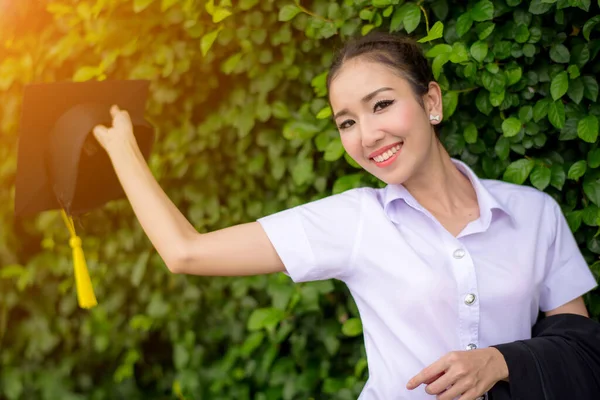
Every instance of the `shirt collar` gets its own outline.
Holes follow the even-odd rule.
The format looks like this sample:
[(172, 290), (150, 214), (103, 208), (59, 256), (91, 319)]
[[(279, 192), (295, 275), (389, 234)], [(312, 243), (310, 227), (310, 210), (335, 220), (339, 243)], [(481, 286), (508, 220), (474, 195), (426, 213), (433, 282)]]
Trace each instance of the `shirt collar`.
[[(493, 210), (498, 210), (504, 213), (512, 220), (513, 217), (506, 206), (499, 201), (496, 197), (492, 195), (473, 171), (463, 162), (457, 159), (451, 158), (454, 165), (469, 179), (475, 190), (480, 211), (480, 219), (486, 227), (490, 225), (493, 215)], [(391, 206), (398, 200), (402, 200), (408, 205), (419, 210), (424, 211), (424, 209), (403, 185), (386, 185), (383, 198), (384, 204), (384, 211), (393, 222), (398, 223), (397, 219), (394, 212), (395, 207)]]

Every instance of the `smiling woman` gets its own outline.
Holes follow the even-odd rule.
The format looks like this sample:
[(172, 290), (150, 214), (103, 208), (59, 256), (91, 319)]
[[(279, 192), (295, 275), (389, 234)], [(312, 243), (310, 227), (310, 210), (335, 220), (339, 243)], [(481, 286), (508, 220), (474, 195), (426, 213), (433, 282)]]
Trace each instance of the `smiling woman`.
[(480, 178), (465, 164), (450, 157), (438, 139), (434, 127), (442, 122), (442, 92), (417, 44), (405, 38), (374, 33), (347, 44), (334, 63), (328, 81), (330, 102), (345, 151), (363, 168), (387, 184), (383, 189), (359, 188), (266, 216), (258, 221), (200, 235), (170, 201), (151, 174), (136, 143), (128, 113), (114, 106), (112, 127), (99, 126), (93, 131), (109, 156), (142, 227), (172, 272), (199, 275), (248, 275), (284, 271), (295, 283), (336, 278), (346, 283), (361, 313), (370, 376), (359, 399), (431, 399), (434, 394), (441, 400), (480, 398), (498, 382), (510, 379), (506, 361), (493, 345), (528, 339), (539, 311), (550, 313), (571, 312), (588, 316), (580, 297), (597, 285), (578, 247), (558, 204), (549, 195), (533, 188)]

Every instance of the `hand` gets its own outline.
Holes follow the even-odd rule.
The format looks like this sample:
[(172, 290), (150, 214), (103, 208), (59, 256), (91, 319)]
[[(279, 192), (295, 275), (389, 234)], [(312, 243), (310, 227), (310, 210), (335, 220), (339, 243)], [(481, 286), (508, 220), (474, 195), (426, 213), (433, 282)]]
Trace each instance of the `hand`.
[(461, 400), (474, 400), (481, 396), (493, 387), (497, 382), (508, 378), (508, 368), (503, 356), (497, 349), (491, 347), (477, 350), (450, 352), (421, 371), (408, 382), (407, 387), (410, 391), (422, 384), (427, 384), (425, 391), (429, 394), (436, 395), (438, 400), (451, 400), (457, 398)]
[(116, 149), (122, 148), (133, 145), (138, 146), (133, 131), (133, 125), (127, 111), (119, 109), (118, 105), (113, 105), (110, 110), (110, 113), (113, 119), (111, 128), (102, 125), (98, 125), (92, 130), (95, 137), (100, 144), (109, 154)]

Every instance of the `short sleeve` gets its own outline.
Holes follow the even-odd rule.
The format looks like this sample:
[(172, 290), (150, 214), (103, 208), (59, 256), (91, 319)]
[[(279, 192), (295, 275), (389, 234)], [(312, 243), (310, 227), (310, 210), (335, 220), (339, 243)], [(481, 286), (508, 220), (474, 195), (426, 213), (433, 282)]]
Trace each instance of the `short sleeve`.
[(595, 288), (597, 283), (577, 244), (564, 215), (557, 202), (549, 194), (546, 198), (546, 214), (553, 222), (554, 230), (548, 251), (545, 278), (541, 289), (540, 308), (543, 312), (549, 311), (563, 305)]
[(287, 273), (294, 282), (300, 282), (324, 280), (331, 278), (341, 280), (350, 273), (352, 256), (355, 246), (355, 242), (363, 213), (361, 211), (361, 189), (352, 189), (345, 192), (314, 201), (258, 219), (260, 223), (284, 264)]

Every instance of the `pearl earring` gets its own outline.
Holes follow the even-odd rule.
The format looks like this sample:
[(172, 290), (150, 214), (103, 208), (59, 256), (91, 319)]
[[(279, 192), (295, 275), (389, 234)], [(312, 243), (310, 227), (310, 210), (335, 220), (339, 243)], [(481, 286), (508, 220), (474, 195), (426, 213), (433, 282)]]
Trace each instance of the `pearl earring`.
[(434, 121), (438, 121), (440, 120), (440, 116), (438, 115), (430, 115), (430, 117), (429, 117), (431, 121), (436, 120)]

